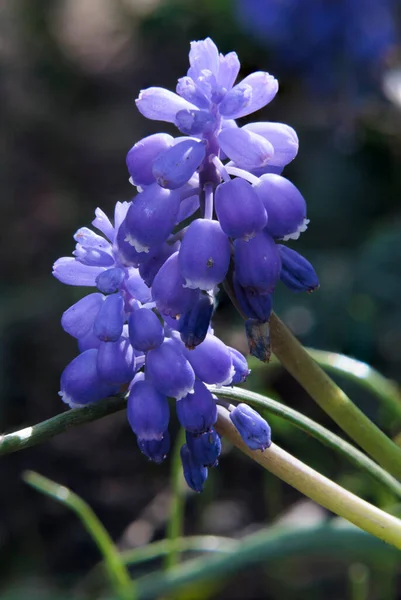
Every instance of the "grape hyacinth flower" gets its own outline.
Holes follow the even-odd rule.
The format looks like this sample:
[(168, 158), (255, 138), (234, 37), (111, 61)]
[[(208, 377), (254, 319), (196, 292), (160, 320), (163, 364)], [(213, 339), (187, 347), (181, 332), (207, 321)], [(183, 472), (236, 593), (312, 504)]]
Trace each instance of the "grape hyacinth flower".
[[(277, 93), (278, 83), (273, 76), (260, 70), (235, 84), (240, 67), (236, 53), (220, 54), (210, 38), (191, 44), (188, 75), (178, 80), (176, 93), (155, 86), (141, 92), (136, 105), (145, 117), (175, 124), (181, 134), (177, 138), (165, 133), (153, 134), (136, 143), (127, 154), (128, 179), (138, 190), (131, 202), (116, 203), (113, 224), (99, 208), (92, 224), (102, 235), (83, 227), (75, 235), (76, 247), (72, 256), (57, 260), (52, 271), (57, 279), (69, 285), (93, 287), (97, 289), (65, 311), (61, 321), (65, 331), (77, 339), (80, 353), (62, 373), (60, 397), (73, 408), (128, 389), (127, 415), (141, 452), (158, 464), (166, 457), (170, 446), (169, 425), (172, 406), (187, 436), (181, 454), (185, 478), (192, 489), (201, 491), (210, 467), (216, 466), (222, 445), (216, 429), (218, 387), (243, 383), (250, 372), (244, 355), (224, 344), (214, 333), (211, 324), (220, 284), (227, 284), (243, 314), (252, 322), (247, 331), (254, 329), (253, 324), (268, 323), (274, 290), (280, 279), (293, 291), (310, 291), (319, 285), (311, 263), (279, 242), (297, 238), (307, 227), (306, 202), (295, 186), (281, 175), (282, 170), (297, 155), (298, 139), (294, 129), (281, 123), (249, 123), (241, 128), (235, 121), (267, 105)], [(251, 440), (252, 449), (265, 450), (270, 444), (270, 428), (262, 418), (240, 407), (230, 417), (243, 437)]]

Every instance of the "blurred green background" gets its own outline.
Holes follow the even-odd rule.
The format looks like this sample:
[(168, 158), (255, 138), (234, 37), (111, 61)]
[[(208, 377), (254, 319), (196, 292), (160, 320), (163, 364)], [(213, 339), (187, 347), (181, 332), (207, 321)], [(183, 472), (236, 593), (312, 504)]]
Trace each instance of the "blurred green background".
[[(135, 109), (134, 100), (140, 90), (154, 84), (172, 89), (187, 69), (189, 41), (210, 36), (222, 52), (237, 51), (242, 64), (242, 77), (255, 70), (270, 70), (280, 81), (279, 95), (256, 118), (289, 123), (300, 135), (300, 155), (283, 173), (297, 185), (307, 200), (311, 224), (296, 246), (315, 265), (322, 288), (311, 296), (295, 295), (280, 287), (275, 295), (275, 310), (305, 345), (344, 353), (370, 363), (391, 378), (400, 381), (401, 357), (401, 110), (396, 93), (385, 96), (382, 83), (386, 76), (397, 78), (398, 45), (394, 46), (393, 61), (360, 97), (324, 94), (306, 82), (302, 74), (281, 66), (275, 50), (237, 20), (234, 0), (3, 0), (0, 4), (1, 194), (0, 395), (0, 430), (11, 431), (40, 421), (65, 410), (57, 395), (61, 370), (76, 354), (75, 342), (60, 329), (60, 314), (83, 294), (83, 290), (63, 286), (51, 277), (51, 265), (60, 256), (72, 254), (74, 230), (90, 223), (97, 205), (110, 215), (117, 200), (130, 200), (132, 193), (125, 166), (126, 151), (140, 138), (158, 131), (173, 131), (168, 125), (144, 120)], [(26, 488), (20, 477), (24, 469), (34, 469), (72, 488), (89, 502), (123, 550), (164, 537), (169, 497), (169, 459), (161, 467), (148, 463), (139, 451), (124, 414), (118, 414), (66, 433), (42, 445), (0, 460), (0, 598), (9, 599), (83, 598), (80, 582), (99, 558), (96, 549), (76, 518), (62, 507)], [(214, 534), (237, 538), (280, 521), (296, 525), (320, 524), (331, 516), (227, 446), (217, 469), (211, 472), (203, 495), (188, 494), (185, 525), (186, 534)], [(335, 546), (329, 559), (312, 549), (299, 556), (285, 557), (271, 569), (268, 564), (247, 569), (213, 587), (199, 587), (185, 597), (293, 599), (357, 599), (350, 583), (364, 559), (349, 562)], [(318, 470), (363, 497), (384, 507), (395, 501), (376, 484), (361, 478), (349, 464), (276, 417), (271, 422), (274, 440)], [(255, 369), (246, 385), (255, 391), (266, 392), (337, 431), (291, 378), (278, 369)], [(361, 567), (369, 590), (360, 600), (401, 599), (401, 572), (383, 573), (371, 563)], [(225, 341), (245, 352), (246, 344), (242, 323), (223, 296), (215, 320), (216, 331)], [(393, 436), (401, 430), (366, 392), (341, 379), (345, 389), (364, 411)], [(394, 29), (399, 32), (401, 26), (395, 14)]]

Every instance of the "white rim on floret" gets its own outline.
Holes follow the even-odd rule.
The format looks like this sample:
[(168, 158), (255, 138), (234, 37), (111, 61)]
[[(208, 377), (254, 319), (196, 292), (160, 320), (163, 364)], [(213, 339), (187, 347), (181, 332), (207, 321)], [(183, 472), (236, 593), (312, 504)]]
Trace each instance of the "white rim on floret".
[(291, 239), (293, 240), (297, 240), (300, 236), (300, 234), (306, 231), (308, 227), (310, 220), (305, 218), (298, 227), (296, 231), (281, 238), (283, 241), (287, 241)]

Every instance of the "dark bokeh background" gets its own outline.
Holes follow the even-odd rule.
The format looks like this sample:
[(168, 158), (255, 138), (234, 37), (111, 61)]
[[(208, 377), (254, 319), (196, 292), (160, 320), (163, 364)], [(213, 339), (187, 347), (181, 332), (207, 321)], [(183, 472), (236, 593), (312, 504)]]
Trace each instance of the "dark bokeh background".
[[(308, 202), (310, 226), (295, 247), (316, 265), (322, 288), (312, 296), (297, 296), (280, 287), (274, 297), (277, 312), (306, 345), (350, 354), (371, 364), (398, 381), (401, 367), (401, 96), (398, 69), (399, 3), (386, 1), (394, 11), (392, 36), (380, 57), (374, 54), (374, 70), (363, 79), (363, 89), (343, 88), (343, 67), (353, 66), (351, 76), (360, 70), (348, 48), (337, 62), (333, 86), (332, 61), (318, 72), (280, 59), (280, 47), (248, 24), (242, 30), (244, 3), (227, 0), (175, 0), (1, 0), (0, 5), (1, 192), (0, 375), (0, 426), (3, 432), (33, 424), (64, 410), (57, 394), (61, 371), (76, 353), (75, 343), (60, 328), (60, 314), (83, 294), (83, 290), (64, 287), (50, 276), (53, 261), (72, 252), (74, 230), (91, 222), (96, 205), (110, 214), (117, 200), (129, 200), (132, 193), (125, 166), (125, 152), (141, 137), (170, 127), (143, 119), (135, 110), (134, 99), (141, 89), (155, 84), (174, 89), (176, 80), (186, 72), (189, 41), (210, 35), (223, 53), (235, 49), (242, 62), (242, 76), (259, 69), (273, 72), (280, 80), (280, 93), (257, 118), (285, 122), (298, 130), (301, 153), (284, 172), (301, 190)], [(25, 488), (20, 473), (32, 468), (73, 488), (91, 504), (122, 549), (163, 537), (168, 505), (169, 460), (161, 466), (150, 465), (140, 453), (123, 414), (118, 414), (63, 435), (39, 447), (2, 458), (0, 465), (0, 598), (52, 598), (78, 595), (76, 586), (98, 559), (97, 551), (74, 516), (61, 507)], [(300, 496), (227, 447), (219, 468), (211, 473), (203, 496), (189, 495), (186, 532), (239, 536), (267, 525), (292, 510), (297, 520), (325, 518), (325, 513), (302, 501)], [(217, 593), (220, 598), (346, 598), (348, 566), (340, 561), (317, 567), (312, 559), (301, 567), (310, 575), (287, 578), (286, 569), (247, 571)], [(363, 482), (343, 460), (278, 420), (272, 421), (275, 440), (313, 466), (364, 497), (382, 505), (391, 500), (372, 484)], [(266, 369), (250, 376), (249, 388), (274, 393), (287, 403), (332, 427), (297, 385), (283, 373)], [(242, 324), (223, 296), (216, 318), (216, 330), (225, 340), (246, 352)], [(399, 430), (366, 394), (344, 382), (352, 397), (390, 434)], [(380, 579), (373, 583), (370, 597), (380, 599)], [(326, 50), (330, 62), (334, 48), (319, 49), (319, 69)], [(263, 11), (269, 2), (259, 1)]]

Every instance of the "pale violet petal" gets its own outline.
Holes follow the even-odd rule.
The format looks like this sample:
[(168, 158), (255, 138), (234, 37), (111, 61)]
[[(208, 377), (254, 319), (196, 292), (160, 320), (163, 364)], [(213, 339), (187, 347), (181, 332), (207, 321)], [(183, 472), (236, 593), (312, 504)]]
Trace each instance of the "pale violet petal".
[(228, 91), (232, 88), (238, 75), (240, 68), (240, 63), (237, 55), (235, 52), (231, 52), (224, 56), (220, 53), (219, 60), (220, 64), (219, 69), (218, 80), (218, 84), (224, 88)]
[(174, 123), (177, 112), (181, 110), (193, 110), (197, 108), (196, 106), (173, 92), (160, 87), (151, 87), (141, 91), (136, 102), (138, 110), (147, 118), (153, 120), (159, 120)]
[(229, 116), (232, 118), (239, 118), (250, 114), (262, 108), (274, 98), (278, 90), (278, 82), (274, 77), (268, 73), (259, 71), (251, 74), (234, 87), (233, 91), (238, 87), (245, 85), (252, 87), (252, 98), (249, 104), (240, 110), (235, 114)]
[(92, 221), (92, 225), (100, 231), (112, 242), (114, 234), (114, 229), (112, 224), (107, 216), (100, 208), (96, 208), (95, 213), (96, 218)]
[(274, 146), (274, 157), (271, 162), (273, 166), (284, 167), (294, 159), (298, 153), (299, 143), (298, 137), (294, 129), (286, 124), (273, 122), (257, 122), (247, 124), (242, 129), (251, 131), (267, 139)]
[(96, 277), (106, 269), (103, 267), (97, 267), (85, 265), (71, 257), (62, 257), (55, 262), (53, 266), (53, 275), (60, 281), (65, 284), (79, 286), (96, 286)]
[(272, 158), (274, 154), (273, 146), (267, 140), (261, 136), (252, 132), (243, 129), (227, 128), (221, 131), (218, 136), (219, 144), (224, 153), (241, 168), (246, 169), (251, 169), (265, 166)]
[(216, 76), (218, 75), (219, 69), (219, 55), (217, 47), (209, 37), (204, 40), (191, 42), (191, 48), (189, 54), (189, 60), (191, 68), (187, 74), (195, 79), (200, 76), (202, 70), (208, 70)]

